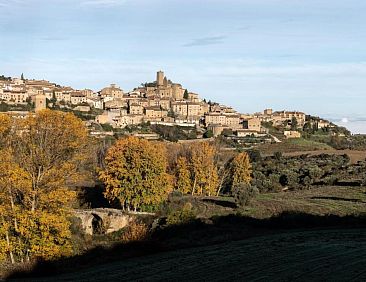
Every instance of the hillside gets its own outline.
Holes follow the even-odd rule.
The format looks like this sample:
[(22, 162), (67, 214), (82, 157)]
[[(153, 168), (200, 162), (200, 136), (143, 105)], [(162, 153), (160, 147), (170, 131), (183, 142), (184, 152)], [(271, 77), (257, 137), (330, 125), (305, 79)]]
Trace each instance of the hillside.
[[(364, 218), (366, 211), (366, 187), (344, 187), (328, 186), (293, 192), (259, 194), (250, 206), (241, 211), (241, 215), (231, 208), (232, 200), (221, 198), (216, 200), (204, 198), (192, 201), (194, 207), (200, 210), (200, 218), (193, 222), (175, 226), (170, 226), (153, 232), (147, 241), (131, 243), (126, 245), (119, 243), (90, 251), (82, 255), (48, 264), (40, 265), (33, 270), (34, 281), (126, 281), (148, 279), (153, 281), (164, 280), (220, 280), (285, 281), (325, 280), (329, 281), (351, 279), (361, 281), (365, 279), (364, 265), (366, 261), (364, 254), (366, 250), (366, 231)], [(52, 277), (42, 279), (36, 276), (40, 274)], [(347, 273), (339, 266), (347, 264)]]
[(366, 281), (366, 273), (364, 267), (366, 260), (366, 229), (319, 230), (303, 232), (291, 232), (219, 244), (212, 246), (181, 250), (99, 265), (89, 269), (59, 276), (33, 280), (38, 281), (137, 281), (143, 280), (156, 281), (168, 281), (172, 280), (183, 281), (244, 281), (340, 281), (344, 280), (353, 281)]

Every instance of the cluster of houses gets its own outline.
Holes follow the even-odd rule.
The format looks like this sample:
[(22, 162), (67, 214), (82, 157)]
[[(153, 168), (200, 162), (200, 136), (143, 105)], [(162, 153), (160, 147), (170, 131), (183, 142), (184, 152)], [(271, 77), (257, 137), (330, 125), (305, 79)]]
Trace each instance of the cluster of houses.
[[(240, 114), (232, 108), (217, 103), (207, 102), (201, 99), (197, 93), (189, 92), (178, 83), (174, 83), (166, 77), (162, 71), (158, 71), (156, 75), (156, 81), (144, 84), (126, 93), (121, 88), (114, 84), (104, 88), (98, 92), (89, 89), (77, 90), (70, 87), (65, 87), (43, 80), (32, 80), (21, 78), (4, 79), (0, 81), (0, 101), (11, 104), (26, 104), (34, 101), (37, 111), (45, 108), (46, 104), (55, 103), (62, 107), (69, 107), (75, 110), (89, 112), (92, 108), (103, 110), (102, 114), (96, 116), (95, 121), (101, 124), (109, 124), (117, 128), (122, 128), (147, 122), (154, 124), (204, 127), (212, 132), (214, 136), (220, 135), (225, 130), (230, 130), (239, 137), (267, 135), (265, 129), (261, 126), (262, 122), (271, 122), (275, 125), (291, 120), (295, 117), (299, 127), (305, 125), (305, 114), (301, 112), (291, 112), (285, 111), (273, 112), (270, 108), (261, 113), (249, 114)], [(327, 126), (326, 121), (321, 121), (319, 127)], [(295, 132), (288, 135), (294, 138)]]

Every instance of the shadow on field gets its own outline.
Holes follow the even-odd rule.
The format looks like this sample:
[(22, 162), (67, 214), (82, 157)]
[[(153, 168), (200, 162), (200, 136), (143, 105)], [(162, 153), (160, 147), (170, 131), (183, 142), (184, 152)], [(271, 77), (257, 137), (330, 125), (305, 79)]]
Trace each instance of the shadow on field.
[(361, 200), (362, 199), (352, 199), (339, 197), (329, 196), (315, 196), (311, 197), (311, 199), (328, 200), (344, 201), (348, 202), (361, 203), (366, 203), (366, 202)]
[(201, 202), (205, 202), (213, 204), (227, 208), (233, 208), (233, 209), (237, 208), (237, 204), (236, 206), (235, 202), (230, 202), (226, 200), (222, 200), (206, 198), (201, 200), (203, 201)]
[(362, 214), (358, 216), (348, 216), (342, 217), (334, 215), (324, 216), (320, 216), (294, 212), (285, 212), (277, 216), (266, 219), (258, 219), (236, 215), (214, 217), (210, 219), (198, 219), (185, 224), (179, 225), (167, 226), (154, 229), (146, 240), (127, 243), (120, 243), (108, 248), (98, 247), (87, 252), (81, 255), (54, 261), (38, 261), (31, 270), (14, 272), (8, 275), (7, 280), (17, 278), (34, 278), (39, 277), (52, 276), (63, 273), (70, 273), (93, 267), (94, 266), (115, 261), (119, 261), (134, 257), (139, 257), (156, 253), (180, 249), (194, 247), (211, 245), (236, 240), (241, 240), (258, 236), (271, 235), (271, 234), (303, 230), (301, 231), (329, 228), (366, 228), (366, 214)]

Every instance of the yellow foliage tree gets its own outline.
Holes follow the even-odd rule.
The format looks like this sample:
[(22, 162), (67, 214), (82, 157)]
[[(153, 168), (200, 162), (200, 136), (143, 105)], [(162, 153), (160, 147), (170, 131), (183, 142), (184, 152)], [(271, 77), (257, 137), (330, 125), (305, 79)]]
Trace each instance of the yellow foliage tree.
[(186, 158), (181, 156), (182, 157), (178, 157), (176, 165), (176, 189), (184, 194), (192, 193), (191, 192), (191, 174), (189, 168), (188, 163)]
[(210, 196), (215, 195), (218, 187), (218, 175), (216, 166), (214, 161), (216, 152), (215, 147), (207, 142), (197, 142), (191, 146), (191, 172), (193, 180), (193, 185), (192, 194), (206, 195)]
[(186, 156), (178, 158), (177, 162), (176, 181), (176, 188), (183, 193), (190, 193), (193, 195), (206, 195), (210, 196), (216, 194), (218, 189), (218, 172), (215, 163), (215, 159), (216, 151), (215, 147), (207, 142), (197, 142), (183, 149)]
[(248, 184), (251, 182), (251, 178), (252, 168), (250, 163), (250, 159), (248, 154), (244, 152), (237, 154), (231, 162), (232, 186), (234, 186), (240, 183)]
[(0, 257), (8, 257), (12, 262), (29, 260), (35, 258), (50, 259), (70, 254), (72, 250), (70, 241), (71, 235), (69, 218), (71, 205), (75, 197), (74, 192), (70, 191), (68, 187), (76, 179), (80, 178), (80, 167), (84, 160), (83, 151), (87, 144), (87, 132), (81, 121), (72, 114), (45, 110), (34, 115), (30, 115), (23, 120), (19, 120), (12, 125), (8, 149), (0, 151), (0, 207), (0, 246), (6, 246), (0, 250)]
[(160, 203), (165, 200), (172, 189), (172, 180), (170, 176), (167, 172), (167, 161), (165, 148), (162, 143), (149, 141), (135, 137), (128, 137), (118, 140), (108, 151), (105, 160), (105, 169), (101, 170), (99, 174), (100, 179), (104, 182), (106, 188), (105, 193), (105, 197), (111, 202), (118, 200), (122, 207), (135, 210), (140, 209), (142, 205), (155, 205)]
[(2, 148), (6, 146), (6, 142), (8, 137), (11, 130), (11, 126), (12, 122), (11, 118), (8, 115), (4, 114), (0, 114), (0, 148)]

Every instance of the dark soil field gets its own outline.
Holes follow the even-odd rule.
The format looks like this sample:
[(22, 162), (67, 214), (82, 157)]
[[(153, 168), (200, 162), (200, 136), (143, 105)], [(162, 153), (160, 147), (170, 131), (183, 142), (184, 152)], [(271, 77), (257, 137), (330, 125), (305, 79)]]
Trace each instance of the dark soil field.
[(331, 230), (323, 230), (294, 232), (265, 236), (204, 247), (180, 250), (105, 264), (96, 266), (89, 269), (55, 277), (34, 279), (33, 281), (173, 281), (309, 281), (366, 281), (366, 229), (335, 229)]

